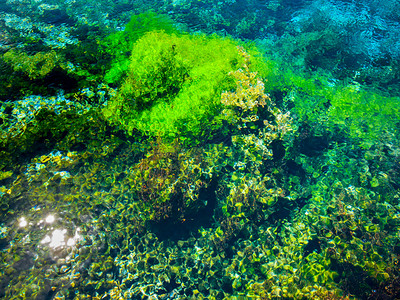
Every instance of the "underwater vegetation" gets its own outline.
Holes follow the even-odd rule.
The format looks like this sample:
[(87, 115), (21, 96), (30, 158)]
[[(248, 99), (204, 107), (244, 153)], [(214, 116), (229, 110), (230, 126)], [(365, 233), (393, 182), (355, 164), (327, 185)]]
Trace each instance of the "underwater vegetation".
[[(150, 4), (104, 1), (97, 9), (79, 2), (51, 5), (21, 1), (15, 7), (7, 0), (6, 10), (0, 17), (6, 28), (2, 37), (0, 67), (7, 72), (2, 74), (0, 116), (0, 299), (394, 299), (399, 298), (400, 204), (399, 98), (395, 90), (384, 91), (385, 81), (371, 84), (353, 76), (358, 67), (341, 72), (308, 66), (324, 66), (314, 60), (320, 50), (336, 38), (320, 28), (307, 28), (309, 21), (329, 16), (329, 10), (317, 0), (299, 8), (282, 1), (272, 1), (262, 7), (255, 1), (166, 1), (158, 4), (161, 14), (147, 10)], [(265, 36), (285, 30), (282, 20), (294, 17), (289, 27), (302, 29), (277, 41), (242, 41), (236, 37), (256, 38), (254, 28), (263, 28)], [(353, 28), (344, 18), (337, 27)], [(26, 9), (30, 9), (32, 16), (21, 23)], [(279, 57), (283, 51), (293, 54), (290, 58)], [(242, 7), (260, 7), (252, 13)], [(189, 22), (189, 10), (198, 17)], [(266, 23), (259, 19), (264, 15), (271, 21)], [(230, 8), (238, 13), (229, 17)], [(237, 37), (222, 36), (223, 31)], [(55, 42), (54, 35), (65, 38)], [(383, 7), (378, 16), (386, 16)], [(175, 24), (173, 18), (187, 25)], [(189, 23), (198, 20), (197, 28)], [(329, 67), (334, 59), (325, 62)]]
[[(244, 62), (238, 51), (237, 46), (232, 40), (213, 37), (168, 34), (164, 32), (153, 31), (143, 36), (133, 45), (131, 58), (125, 79), (119, 89), (115, 98), (111, 99), (104, 112), (107, 119), (114, 120), (131, 135), (134, 129), (148, 135), (172, 139), (177, 137), (183, 144), (205, 141), (211, 137), (221, 127), (223, 103), (221, 103), (221, 92), (235, 88), (235, 79), (227, 75), (231, 71), (238, 69)], [(252, 101), (257, 101), (257, 97)]]

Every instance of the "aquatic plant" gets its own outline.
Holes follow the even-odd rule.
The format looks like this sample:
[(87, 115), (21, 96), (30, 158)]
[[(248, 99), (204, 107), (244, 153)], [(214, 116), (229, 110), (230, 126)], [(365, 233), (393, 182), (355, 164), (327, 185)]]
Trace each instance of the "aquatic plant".
[[(237, 69), (243, 64), (243, 58), (238, 52), (237, 43), (232, 40), (215, 36), (166, 34), (157, 30), (146, 34), (134, 44), (127, 76), (119, 90), (117, 96), (110, 101), (104, 112), (105, 116), (121, 126), (128, 134), (132, 134), (136, 130), (148, 135), (172, 139), (179, 137), (180, 141), (186, 145), (197, 141), (206, 141), (221, 125), (221, 120), (225, 117), (220, 115), (223, 107), (220, 98), (222, 92), (235, 89), (235, 80), (227, 74), (231, 71)], [(252, 51), (254, 57), (259, 53)]]
[(59, 64), (59, 59), (55, 51), (43, 52), (39, 52), (31, 56), (23, 52), (15, 50), (9, 50), (3, 55), (3, 59), (8, 63), (10, 63), (15, 71), (19, 71), (23, 73), (31, 79), (43, 78), (45, 76), (55, 68)]
[(177, 142), (170, 144), (165, 144), (158, 140), (147, 154), (145, 158), (141, 159), (129, 175), (129, 178), (133, 184), (132, 191), (136, 199), (140, 217), (145, 221), (152, 221), (159, 222), (167, 220), (172, 223), (183, 222), (188, 216), (194, 214), (207, 205), (207, 200), (199, 198), (200, 191), (206, 189), (212, 179), (211, 166), (206, 163), (203, 150), (199, 148), (193, 148), (187, 151)]
[(81, 88), (87, 88), (91, 87), (95, 89), (104, 76), (105, 68), (103, 65), (108, 65), (109, 58), (103, 56), (98, 50), (97, 42), (94, 37), (85, 37), (85, 40), (77, 45), (71, 45), (64, 49), (51, 50), (42, 46), (38, 46), (39, 51), (11, 48), (0, 57), (0, 63), (8, 75), (1, 75), (3, 80), (0, 84), (0, 96), (9, 99), (13, 99), (24, 96), (38, 94), (45, 96), (57, 94), (61, 89), (66, 92), (74, 92)]
[(130, 20), (126, 25), (123, 31), (119, 31), (112, 34), (102, 40), (100, 44), (106, 53), (112, 57), (111, 67), (107, 72), (104, 79), (109, 83), (117, 84), (124, 80), (129, 68), (130, 60), (132, 49), (137, 40), (139, 39), (147, 33), (156, 30), (161, 30), (169, 34), (175, 33), (179, 33), (172, 20), (168, 16), (149, 11), (147, 12), (139, 14), (133, 14)]
[(289, 113), (282, 113), (265, 93), (263, 80), (257, 74), (248, 67), (252, 64), (252, 58), (243, 48), (239, 48), (239, 52), (244, 61), (239, 69), (228, 74), (234, 78), (237, 87), (231, 91), (224, 91), (221, 95), (221, 101), (224, 107), (222, 112), (226, 122), (234, 128), (231, 132), (231, 146), (213, 145), (207, 150), (208, 156), (216, 158), (219, 170), (219, 188), (216, 192), (220, 211), (220, 224), (210, 238), (218, 251), (226, 250), (239, 234), (254, 222), (266, 221), (269, 216), (277, 212), (285, 193), (279, 186), (278, 180), (274, 175), (277, 171), (274, 167), (272, 161), (282, 159), (284, 154), (279, 153), (279, 147), (272, 147), (273, 144), (290, 143), (290, 133), (294, 129)]
[[(400, 118), (400, 112), (397, 105), (398, 97), (389, 96), (382, 91), (363, 86), (352, 80), (341, 81), (333, 79), (331, 74), (322, 71), (313, 73), (312, 76), (306, 72), (300, 73), (288, 66), (281, 66), (277, 64), (271, 64), (271, 71), (266, 74), (265, 88), (272, 94), (278, 95), (283, 101), (284, 105), (291, 108), (291, 112), (305, 125), (313, 127), (314, 134), (319, 136), (326, 135), (332, 135), (335, 131), (346, 137), (351, 137), (354, 142), (367, 149), (378, 143), (394, 142), (399, 139), (398, 133), (395, 129)], [(282, 72), (276, 72), (277, 68), (283, 68)]]

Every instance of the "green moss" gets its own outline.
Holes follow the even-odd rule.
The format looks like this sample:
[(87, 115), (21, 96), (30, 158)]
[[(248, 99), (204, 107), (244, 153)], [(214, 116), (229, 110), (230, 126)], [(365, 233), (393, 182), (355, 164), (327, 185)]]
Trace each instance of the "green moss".
[(340, 131), (351, 138), (358, 144), (367, 149), (378, 142), (385, 141), (395, 142), (399, 138), (397, 129), (400, 117), (400, 111), (398, 107), (399, 97), (390, 97), (381, 91), (363, 86), (351, 80), (347, 82), (333, 79), (330, 74), (315, 71), (313, 74), (299, 73), (290, 68), (271, 64), (271, 71), (266, 74), (267, 81), (266, 90), (276, 95), (280, 95), (288, 107), (292, 107), (291, 112), (297, 116), (301, 122), (306, 122), (316, 127), (325, 126), (328, 131), (335, 132)]
[(129, 58), (134, 43), (148, 32), (155, 30), (162, 30), (168, 33), (178, 33), (178, 31), (173, 24), (172, 20), (168, 16), (160, 15), (150, 11), (144, 13), (132, 16), (130, 21), (126, 26), (124, 30), (113, 34), (104, 39), (101, 44), (105, 52), (113, 57), (113, 61), (110, 68), (105, 77), (106, 83), (118, 83), (122, 81), (129, 68), (130, 59)]
[(0, 171), (0, 181), (6, 179), (10, 178), (13, 174), (13, 172), (11, 171)]
[(11, 65), (15, 71), (21, 71), (31, 79), (43, 78), (57, 66), (59, 59), (55, 51), (45, 52), (39, 52), (31, 56), (21, 51), (15, 50), (12, 49), (5, 53), (3, 57), (5, 61)]
[(132, 48), (132, 54), (126, 78), (119, 91), (117, 96), (111, 100), (104, 112), (106, 117), (121, 125), (130, 135), (135, 130), (153, 136), (160, 136), (170, 138), (180, 137), (183, 142), (189, 143), (196, 139), (207, 138), (220, 123), (219, 115), (222, 111), (221, 92), (236, 89), (234, 77), (227, 75), (231, 71), (235, 71), (243, 65), (244, 61), (237, 48), (237, 43), (230, 39), (226, 39), (215, 36), (170, 34), (160, 31), (154, 31), (146, 34), (135, 43)]
[(147, 154), (132, 170), (129, 176), (129, 180), (133, 183), (132, 190), (136, 198), (140, 200), (137, 203), (141, 216), (142, 220), (149, 221), (159, 222), (167, 220), (173, 223), (184, 221), (187, 216), (197, 212), (206, 205), (206, 201), (199, 199), (200, 191), (208, 186), (211, 180), (212, 175), (209, 174), (213, 168), (205, 160), (204, 150), (197, 148), (193, 148), (187, 151), (178, 144), (168, 145), (163, 144), (161, 141), (158, 141)]
[[(217, 36), (191, 35), (179, 32), (168, 17), (149, 12), (133, 16), (124, 30), (111, 35), (102, 42), (103, 49), (112, 57), (111, 67), (104, 77), (107, 83), (119, 86), (118, 94), (108, 104), (104, 112), (107, 118), (119, 125), (129, 134), (138, 131), (145, 135), (158, 136), (172, 140), (179, 137), (182, 142), (189, 144), (207, 140), (221, 128), (222, 111), (221, 96), (223, 92), (236, 90), (237, 84), (233, 76), (229, 76), (229, 72), (236, 71), (243, 66), (244, 59), (237, 49), (239, 42), (228, 38), (222, 38)], [(260, 78), (269, 73), (268, 66), (254, 45), (246, 44), (246, 51), (251, 58), (251, 71), (256, 71)]]

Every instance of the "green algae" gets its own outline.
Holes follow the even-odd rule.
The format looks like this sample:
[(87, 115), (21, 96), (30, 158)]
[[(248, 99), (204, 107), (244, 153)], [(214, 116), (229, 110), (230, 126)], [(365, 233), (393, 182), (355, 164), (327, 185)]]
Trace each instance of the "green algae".
[(133, 134), (136, 130), (151, 136), (159, 136), (165, 139), (179, 138), (185, 144), (198, 143), (205, 140), (221, 127), (221, 121), (218, 117), (222, 110), (220, 98), (222, 91), (234, 89), (234, 81), (226, 74), (239, 68), (243, 61), (237, 50), (237, 45), (233, 40), (216, 37), (209, 37), (197, 35), (177, 35), (154, 31), (139, 38), (133, 46), (127, 76), (120, 88), (116, 97), (112, 99), (105, 110), (105, 116), (118, 124), (126, 130), (128, 134)]

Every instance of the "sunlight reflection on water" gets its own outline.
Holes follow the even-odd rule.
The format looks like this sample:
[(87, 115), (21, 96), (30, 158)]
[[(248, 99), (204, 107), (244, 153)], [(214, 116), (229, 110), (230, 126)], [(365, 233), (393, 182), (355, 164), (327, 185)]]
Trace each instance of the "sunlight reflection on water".
[[(80, 233), (81, 229), (77, 227), (73, 236), (68, 236), (67, 229), (63, 228), (54, 228), (52, 227), (47, 230), (52, 232), (46, 234), (40, 243), (48, 246), (49, 248), (56, 249), (75, 246), (78, 241), (82, 239), (82, 237)], [(34, 230), (33, 223), (28, 223), (25, 217), (20, 217), (18, 225), (21, 228), (30, 229)], [(38, 222), (37, 225), (46, 224), (53, 224), (56, 219), (55, 215), (49, 214), (43, 219)], [(29, 225), (32, 228), (28, 228)]]

